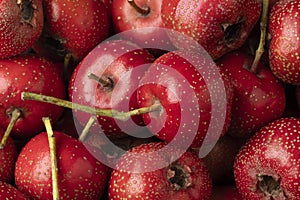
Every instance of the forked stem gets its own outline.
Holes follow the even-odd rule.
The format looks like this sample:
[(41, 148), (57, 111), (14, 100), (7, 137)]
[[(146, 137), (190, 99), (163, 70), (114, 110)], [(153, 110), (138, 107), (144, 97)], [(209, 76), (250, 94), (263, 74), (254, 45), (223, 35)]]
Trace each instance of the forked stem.
[(150, 12), (150, 8), (148, 7), (145, 9), (138, 6), (135, 2), (135, 0), (127, 0), (130, 5), (139, 13), (143, 15), (148, 15)]
[(267, 28), (268, 14), (269, 0), (263, 0), (263, 5), (261, 18), (260, 27), (261, 32), (260, 36), (260, 40), (259, 45), (256, 51), (255, 58), (250, 69), (253, 73), (256, 73), (257, 71), (258, 66), (262, 56), (265, 50), (264, 48), (265, 44)]
[(15, 108), (12, 112), (11, 117), (10, 123), (9, 123), (8, 127), (7, 127), (0, 144), (0, 149), (3, 149), (5, 146), (8, 139), (13, 128), (15, 124), (22, 114), (22, 113), (19, 109)]
[(51, 168), (52, 176), (52, 188), (53, 200), (58, 200), (60, 199), (59, 195), (58, 178), (58, 170), (57, 163), (56, 144), (56, 139), (53, 132), (50, 120), (48, 117), (44, 117), (43, 120), (46, 130), (48, 138), (50, 151)]
[(125, 121), (129, 120), (131, 116), (133, 116), (161, 110), (162, 108), (161, 104), (153, 104), (152, 106), (140, 108), (126, 112), (119, 111), (112, 109), (104, 109), (96, 108), (79, 104), (53, 97), (29, 92), (22, 92), (21, 96), (22, 100), (34, 100), (42, 102), (48, 103), (67, 108), (73, 109), (92, 114), (105, 117), (109, 117), (123, 121)]

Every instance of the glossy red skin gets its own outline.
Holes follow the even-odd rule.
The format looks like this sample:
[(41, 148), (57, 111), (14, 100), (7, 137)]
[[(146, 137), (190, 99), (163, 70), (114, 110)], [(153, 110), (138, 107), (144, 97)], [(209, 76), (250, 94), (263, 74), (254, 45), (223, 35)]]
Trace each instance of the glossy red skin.
[[(14, 179), (14, 170), (15, 164), (17, 157), (17, 149), (15, 144), (13, 140), (9, 137), (4, 148), (2, 149), (0, 149), (0, 164), (0, 181), (6, 182), (8, 183), (12, 183)], [(4, 134), (4, 130), (0, 128), (0, 136), (1, 140)]]
[(30, 200), (30, 198), (25, 195), (16, 188), (13, 186), (7, 183), (0, 181), (0, 197), (1, 199), (10, 200)]
[(43, 15), (42, 2), (39, 0), (32, 0), (31, 3), (37, 9), (34, 9), (32, 19), (26, 21), (21, 15), (21, 4), (26, 0), (21, 0), (19, 4), (14, 0), (4, 0), (0, 2), (0, 24), (1, 28), (0, 35), (0, 59), (17, 55), (22, 53), (29, 49), (38, 39), (42, 31), (43, 23)]
[(213, 188), (212, 196), (211, 200), (244, 200), (243, 198), (238, 192), (237, 188), (235, 186), (227, 185), (218, 185)]
[[(213, 59), (217, 59), (228, 52), (242, 46), (255, 24), (259, 18), (261, 10), (261, 0), (250, 0), (246, 1), (240, 0), (234, 0), (226, 1), (220, 0), (206, 1), (184, 0), (163, 0), (162, 5), (162, 20), (166, 28), (173, 29), (193, 38), (195, 40), (206, 49)], [(242, 29), (237, 39), (232, 42), (228, 43), (225, 42), (225, 35), (222, 26), (229, 24), (234, 24), (238, 22), (242, 16), (244, 20), (242, 23)], [(180, 42), (180, 49), (182, 46), (182, 42)], [(176, 47), (176, 40), (174, 44)]]
[(287, 83), (299, 85), (300, 83), (300, 67), (299, 69), (300, 61), (299, 57), (300, 47), (299, 37), (300, 35), (300, 28), (298, 24), (300, 17), (298, 14), (300, 11), (300, 0), (290, 0), (288, 1), (281, 1), (275, 4), (272, 8), (270, 12), (268, 31), (270, 35), (269, 57), (270, 67), (272, 71), (278, 78)]
[(270, 122), (280, 117), (284, 111), (286, 102), (285, 93), (283, 86), (276, 78), (269, 69), (268, 69), (261, 63), (260, 63), (256, 74), (249, 70), (252, 64), (253, 58), (241, 52), (236, 52), (225, 55), (217, 64), (228, 73), (232, 80), (235, 89), (234, 94), (234, 98), (232, 108), (231, 122), (229, 130), (229, 134), (236, 137), (249, 137), (260, 128)]
[[(211, 104), (210, 93), (207, 85), (203, 77), (199, 74), (198, 69), (186, 60), (188, 54), (193, 54), (179, 51), (167, 53), (158, 58), (149, 68), (140, 83), (145, 83), (155, 81), (155, 84), (145, 84), (139, 87), (138, 92), (138, 102), (140, 107), (145, 107), (153, 105), (157, 100), (163, 107), (163, 112), (157, 115), (147, 114), (143, 115), (144, 120), (151, 132), (161, 139), (167, 142), (172, 141), (179, 132), (181, 126), (182, 134), (181, 132), (182, 137), (192, 137), (196, 136), (192, 142), (191, 146), (196, 148), (201, 146), (209, 126), (211, 115)], [(222, 76), (226, 92), (227, 102), (225, 122), (222, 133), (219, 135), (224, 135), (230, 123), (230, 116), (233, 93), (233, 88), (227, 76), (223, 72), (219, 72), (224, 75)], [(201, 66), (208, 65), (209, 61), (202, 55), (195, 54), (193, 59)], [(186, 100), (193, 99), (193, 95), (188, 92), (192, 87), (198, 101), (199, 111), (195, 107), (195, 103)], [(182, 111), (180, 105), (182, 103), (191, 110), (190, 114), (186, 116), (182, 116)], [(189, 131), (191, 127), (196, 125), (192, 121), (199, 120), (199, 124), (192, 128), (198, 133), (196, 133)], [(188, 84), (182, 84), (182, 80), (181, 75), (190, 83)], [(178, 71), (180, 75), (174, 74), (170, 69)], [(216, 136), (212, 136), (216, 141), (219, 137), (216, 132)], [(214, 75), (210, 74), (205, 74), (212, 79)], [(200, 119), (195, 119), (197, 115), (200, 115)], [(182, 125), (180, 122), (181, 118), (183, 118)], [(171, 67), (169, 69), (165, 67), (165, 66)], [(195, 116), (192, 112), (196, 112)]]
[[(43, 55), (50, 57), (51, 59), (62, 60), (66, 53), (72, 55), (72, 57), (75, 61), (79, 61), (100, 42), (108, 37), (110, 25), (108, 11), (103, 2), (91, 0), (90, 1), (84, 0), (75, 1), (75, 0), (70, 1), (58, 0), (45, 0), (44, 3), (45, 16), (46, 20), (42, 36), (36, 45), (34, 45), (34, 50)], [(49, 45), (45, 45), (47, 40), (45, 37), (49, 37), (49, 36), (61, 41), (61, 45), (64, 47), (66, 52), (62, 52), (61, 55), (54, 51), (52, 47), (53, 43)]]
[[(150, 7), (150, 13), (146, 15), (143, 15), (137, 11), (128, 3), (128, 0), (120, 0), (116, 1), (113, 1), (112, 6), (112, 14), (113, 24), (115, 29), (117, 33), (126, 31), (131, 30), (135, 30), (134, 32), (132, 31), (126, 36), (134, 42), (140, 45), (145, 45), (145, 42), (147, 42), (147, 45), (155, 46), (156, 45), (161, 47), (169, 44), (170, 42), (166, 32), (161, 29), (150, 29), (146, 32), (145, 29), (137, 30), (140, 28), (147, 28), (156, 27), (165, 28), (162, 22), (161, 13), (161, 8), (162, 0), (135, 0), (135, 3), (141, 8), (145, 9)], [(121, 33), (125, 35), (127, 33)]]
[[(96, 47), (76, 68), (71, 78), (69, 89), (70, 100), (73, 102), (104, 109), (114, 109), (120, 111), (128, 111), (128, 104), (126, 104), (126, 98), (130, 98), (130, 109), (134, 109), (139, 108), (136, 101), (136, 96), (134, 90), (138, 88), (138, 84), (139, 80), (143, 75), (146, 69), (144, 68), (131, 72), (136, 68), (153, 62), (154, 58), (148, 51), (140, 49), (139, 47), (132, 43), (120, 40), (116, 40), (103, 43)], [(102, 129), (108, 136), (119, 136), (124, 133), (114, 119), (109, 117), (103, 117), (99, 116), (98, 121), (101, 126), (101, 128), (95, 123), (90, 131), (98, 133)], [(115, 86), (111, 91), (102, 86), (96, 81), (88, 78), (88, 74), (91, 72), (99, 76), (109, 77), (115, 82)], [(92, 114), (77, 112), (75, 109), (74, 113), (79, 122), (84, 126)], [(118, 120), (118, 123), (126, 127), (128, 127), (125, 129), (134, 132), (134, 127), (128, 129), (129, 124), (126, 122)], [(141, 117), (137, 117), (135, 122), (143, 126), (143, 124)], [(131, 50), (135, 49), (136, 50), (126, 53), (127, 49)], [(121, 55), (118, 59), (117, 57), (121, 51)], [(124, 76), (125, 72), (128, 75)]]
[[(108, 168), (93, 157), (86, 148), (80, 141), (60, 132), (55, 131), (54, 134), (56, 141), (58, 173), (59, 192), (61, 199), (89, 199), (93, 200), (101, 197), (108, 179)], [(20, 191), (35, 199), (52, 199), (52, 185), (51, 170), (49, 146), (47, 135), (47, 133), (43, 132), (31, 139), (21, 151), (16, 163), (15, 176), (15, 182)]]
[(60, 75), (51, 61), (32, 55), (22, 55), (10, 58), (0, 60), (0, 83), (1, 87), (0, 92), (0, 126), (5, 130), (10, 121), (9, 112), (18, 107), (22, 111), (22, 115), (15, 124), (11, 134), (13, 138), (20, 139), (27, 139), (37, 134), (44, 129), (44, 125), (42, 121), (42, 117), (49, 116), (53, 123), (59, 118), (64, 108), (45, 103), (34, 101), (23, 101), (21, 98), (21, 92), (26, 91), (48, 95), (63, 99), (66, 97), (65, 87)]
[[(276, 180), (280, 179), (281, 196), (273, 199), (286, 199), (293, 200), (300, 199), (299, 187), (300, 179), (299, 175), (300, 171), (299, 164), (300, 154), (299, 147), (300, 120), (296, 118), (281, 118), (265, 126), (252, 137), (241, 149), (235, 160), (234, 169), (235, 178), (238, 190), (243, 195), (246, 200), (266, 200), (271, 198), (266, 196), (256, 187), (258, 182), (257, 175), (265, 175), (272, 176)], [(282, 197), (284, 192), (285, 198)]]
[[(197, 200), (201, 199), (206, 200), (210, 199), (212, 187), (211, 179), (204, 161), (200, 159), (197, 155), (187, 150), (180, 158), (169, 165), (176, 163), (181, 166), (185, 166), (190, 167), (191, 170), (192, 186), (176, 191), (171, 187), (171, 184), (167, 177), (167, 172), (170, 166), (152, 171), (140, 173), (131, 173), (128, 171), (123, 171), (113, 170), (110, 179), (108, 192), (110, 200), (128, 199), (129, 200), (147, 199), (158, 200), (164, 199), (185, 200)], [(153, 159), (153, 163), (149, 163), (141, 161), (139, 162), (131, 163), (127, 160), (130, 159), (130, 155), (128, 158), (128, 154), (124, 154), (119, 161), (117, 165), (129, 167), (134, 172), (136, 167), (139, 171), (141, 167), (146, 169), (148, 164), (155, 164), (155, 161), (164, 162), (168, 163), (172, 155), (176, 150), (173, 152), (165, 152), (162, 154), (152, 154), (158, 157), (148, 158)], [(129, 151), (142, 154), (145, 153), (154, 152), (164, 147), (165, 143), (157, 142), (159, 143), (152, 143), (144, 144), (133, 148)]]

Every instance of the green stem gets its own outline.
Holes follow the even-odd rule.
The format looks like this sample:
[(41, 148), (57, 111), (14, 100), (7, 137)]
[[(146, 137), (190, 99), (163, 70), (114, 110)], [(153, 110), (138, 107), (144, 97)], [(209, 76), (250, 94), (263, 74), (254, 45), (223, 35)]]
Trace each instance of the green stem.
[(22, 114), (20, 110), (16, 108), (12, 111), (12, 114), (10, 122), (7, 128), (6, 129), (6, 130), (0, 144), (0, 149), (3, 149), (5, 146), (11, 132), (15, 124)]
[(155, 104), (151, 105), (153, 106), (140, 108), (126, 112), (119, 111), (112, 109), (104, 109), (96, 108), (79, 104), (53, 97), (34, 93), (28, 92), (22, 92), (22, 97), (21, 95), (22, 100), (34, 100), (42, 102), (48, 103), (67, 108), (78, 110), (84, 112), (89, 113), (100, 116), (114, 118), (122, 121), (126, 121), (130, 119), (131, 116), (143, 114), (155, 111), (158, 111), (162, 109), (162, 106), (159, 104)]
[(81, 133), (79, 139), (79, 141), (84, 142), (88, 135), (91, 127), (97, 119), (95, 116), (91, 116), (88, 121)]
[(266, 37), (267, 28), (268, 14), (269, 0), (263, 0), (263, 5), (261, 18), (260, 27), (261, 32), (260, 37), (260, 42), (258, 47), (256, 51), (255, 58), (250, 69), (253, 73), (256, 73), (257, 71), (258, 66), (261, 58), (265, 50), (264, 48)]
[(47, 117), (46, 117), (42, 119), (45, 125), (46, 130), (48, 138), (50, 151), (51, 168), (52, 178), (52, 190), (53, 200), (60, 200), (59, 195), (58, 176), (58, 171), (57, 162), (56, 143), (56, 139), (53, 132), (51, 125), (50, 119)]

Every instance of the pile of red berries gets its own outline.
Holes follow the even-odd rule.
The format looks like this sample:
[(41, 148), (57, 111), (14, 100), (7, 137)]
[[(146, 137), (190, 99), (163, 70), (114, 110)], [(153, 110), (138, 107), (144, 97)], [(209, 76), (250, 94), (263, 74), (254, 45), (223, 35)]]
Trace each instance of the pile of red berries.
[(195, 200), (245, 199), (250, 200), (275, 199), (299, 200), (300, 194), (300, 0), (230, 0), (226, 1), (216, 0), (54, 0), (2, 0), (0, 7), (0, 199), (55, 199), (102, 200), (141, 199), (162, 200), (166, 199)]

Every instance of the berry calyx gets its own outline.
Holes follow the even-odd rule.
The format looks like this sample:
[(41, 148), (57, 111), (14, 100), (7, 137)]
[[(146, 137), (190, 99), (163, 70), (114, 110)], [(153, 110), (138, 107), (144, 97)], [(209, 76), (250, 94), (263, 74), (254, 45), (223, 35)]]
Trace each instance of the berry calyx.
[(172, 163), (170, 167), (167, 172), (167, 178), (170, 182), (171, 183), (171, 187), (176, 191), (183, 189), (186, 189), (192, 185), (191, 172), (191, 171), (190, 167), (186, 166), (187, 165), (182, 166), (176, 163)]

